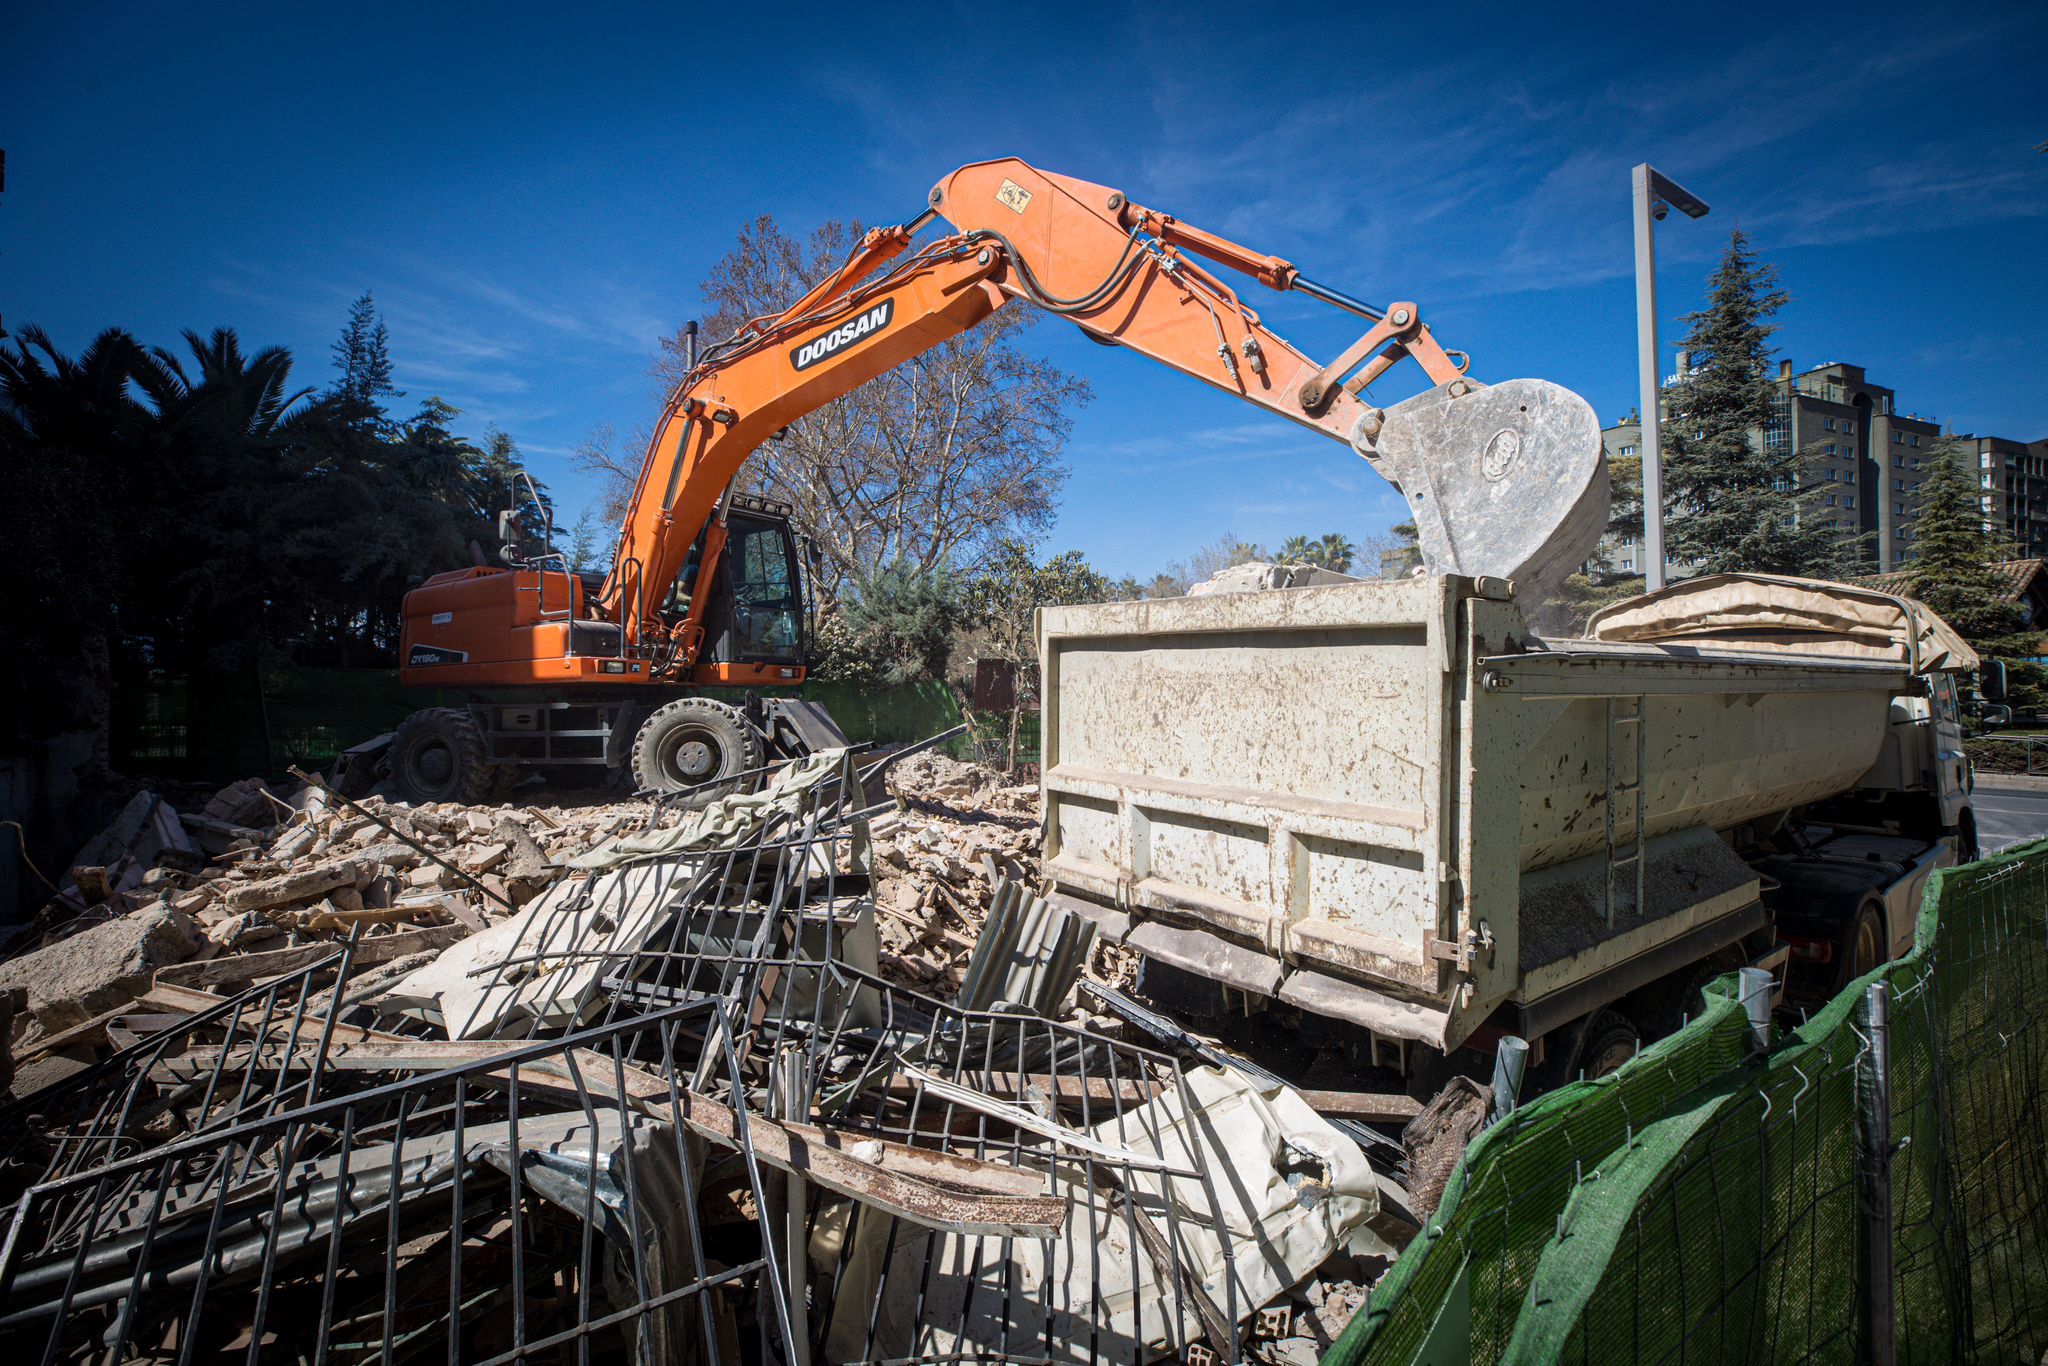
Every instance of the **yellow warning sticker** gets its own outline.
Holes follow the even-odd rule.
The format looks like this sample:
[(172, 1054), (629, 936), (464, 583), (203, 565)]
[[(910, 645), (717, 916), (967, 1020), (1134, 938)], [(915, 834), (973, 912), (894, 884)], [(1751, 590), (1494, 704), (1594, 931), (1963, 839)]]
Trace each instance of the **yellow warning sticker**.
[(998, 190), (995, 197), (1004, 205), (1020, 215), (1024, 213), (1032, 197), (1031, 193), (1011, 180), (1005, 178)]

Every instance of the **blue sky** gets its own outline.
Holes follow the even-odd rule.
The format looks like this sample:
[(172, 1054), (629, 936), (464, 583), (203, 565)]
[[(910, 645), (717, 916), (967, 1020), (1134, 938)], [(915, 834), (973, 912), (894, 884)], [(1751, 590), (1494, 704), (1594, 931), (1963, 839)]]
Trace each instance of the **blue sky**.
[[(464, 429), (505, 428), (571, 511), (593, 495), (566, 457), (596, 427), (639, 428), (657, 403), (646, 365), (659, 337), (699, 311), (698, 283), (747, 219), (765, 210), (796, 231), (832, 216), (891, 222), (916, 214), (930, 185), (959, 163), (1014, 153), (1292, 260), (1308, 275), (1370, 300), (1416, 299), (1444, 344), (1470, 352), (1479, 378), (1544, 377), (1578, 390), (1609, 421), (1634, 404), (1628, 168), (1648, 159), (1714, 205), (1705, 222), (1667, 221), (1659, 239), (1664, 317), (1691, 308), (1733, 225), (1750, 233), (1793, 297), (1778, 341), (1796, 365), (1857, 361), (1909, 406), (1966, 432), (2048, 437), (2048, 206), (2048, 6), (1863, 7), (1821, 14), (1774, 6), (1499, 7), (1323, 7), (1290, 28), (1239, 6), (382, 6), (15, 6), (0, 46), (0, 135), (9, 174), (0, 205), (0, 309), (9, 328), (39, 322), (72, 349), (109, 324), (169, 345), (183, 327), (235, 326), (246, 343), (291, 346), (306, 384), (328, 382), (328, 347), (353, 296), (370, 289), (387, 318), (404, 403), (439, 394), (465, 411)], [(1399, 497), (1348, 451), (1046, 319), (1032, 343), (1095, 384), (1066, 453), (1072, 473), (1048, 550), (1078, 547), (1106, 571), (1144, 575), (1226, 532), (1271, 543), (1295, 532), (1376, 533), (1403, 516)], [(1333, 355), (1356, 334), (1351, 318), (1251, 287), (1249, 302), (1310, 354)]]

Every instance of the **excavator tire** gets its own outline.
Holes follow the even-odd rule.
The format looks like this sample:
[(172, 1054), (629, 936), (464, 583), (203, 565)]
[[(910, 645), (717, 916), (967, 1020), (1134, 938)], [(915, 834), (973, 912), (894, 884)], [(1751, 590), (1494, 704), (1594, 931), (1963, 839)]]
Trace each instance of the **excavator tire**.
[(432, 708), (416, 712), (402, 722), (393, 736), (388, 764), (398, 794), (410, 803), (451, 802), (480, 805), (495, 798), (503, 775), (501, 767), (488, 762), (482, 734), (467, 711), (451, 708)]
[(738, 709), (707, 698), (695, 697), (670, 701), (650, 714), (635, 737), (631, 758), (632, 775), (639, 790), (660, 793), (688, 793), (685, 805), (694, 808), (740, 789), (755, 780), (736, 776), (758, 769), (765, 763), (763, 738)]

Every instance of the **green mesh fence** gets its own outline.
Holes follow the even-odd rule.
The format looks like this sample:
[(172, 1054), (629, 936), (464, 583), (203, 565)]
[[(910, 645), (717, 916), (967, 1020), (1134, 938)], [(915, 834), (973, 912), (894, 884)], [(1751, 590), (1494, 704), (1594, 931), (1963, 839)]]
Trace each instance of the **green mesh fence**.
[(1611, 1154), (1672, 1109), (1675, 1103), (1736, 1063), (1747, 1050), (1748, 1027), (1730, 976), (1707, 988), (1703, 1013), (1676, 1034), (1643, 1050), (1628, 1067), (1601, 1079), (1572, 1083), (1517, 1110), (1473, 1141), (1428, 1225), (1377, 1287), (1324, 1359), (1326, 1363), (1499, 1360), (1512, 1334), (1531, 1275), (1575, 1186)]
[[(1932, 1360), (2040, 1362), (2048, 1333), (2048, 841), (1934, 877), (1921, 907), (1914, 952), (1857, 982), (1766, 1053), (1753, 1057), (1730, 978), (1711, 986), (1704, 1016), (1606, 1080), (1576, 1084), (1531, 1105), (1474, 1142), (1440, 1210), (1327, 1355), (1326, 1362), (1650, 1362)], [(1875, 1030), (1871, 985), (1881, 983), (1889, 1024)]]
[[(1859, 981), (1766, 1056), (1737, 1069), (1613, 1156), (1595, 1182), (1581, 1185), (1539, 1264), (1507, 1358), (1514, 1361), (1902, 1360), (2040, 1361), (2048, 1335), (2048, 1114), (2048, 841), (1936, 876), (1924, 899), (1913, 953)], [(1879, 1099), (1888, 1093), (1890, 1218), (1866, 1197), (1866, 1183), (1884, 1179), (1888, 1156), (1876, 1146)], [(1880, 1051), (1873, 1027), (1873, 983), (1888, 997), (1889, 1022)]]

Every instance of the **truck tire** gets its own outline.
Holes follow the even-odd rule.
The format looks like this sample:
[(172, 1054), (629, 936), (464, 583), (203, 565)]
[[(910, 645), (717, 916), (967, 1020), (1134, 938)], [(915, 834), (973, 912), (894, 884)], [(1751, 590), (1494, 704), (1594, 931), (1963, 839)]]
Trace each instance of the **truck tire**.
[(632, 774), (639, 790), (660, 793), (688, 792), (690, 806), (702, 805), (741, 788), (746, 781), (735, 776), (760, 768), (764, 761), (762, 737), (738, 709), (706, 698), (684, 698), (667, 703), (650, 714), (634, 738), (631, 759)]
[(1879, 967), (1890, 958), (1884, 911), (1876, 900), (1866, 900), (1845, 927), (1836, 948), (1836, 960), (1839, 965), (1834, 990), (1838, 993), (1851, 982)]
[(1561, 1028), (1549, 1039), (1544, 1063), (1531, 1075), (1537, 1084), (1533, 1089), (1525, 1086), (1524, 1099), (1548, 1092), (1583, 1077), (1588, 1080), (1608, 1075), (1630, 1060), (1640, 1048), (1640, 1032), (1627, 1017), (1612, 1009), (1601, 1009), (1574, 1025)]
[(389, 769), (400, 797), (413, 804), (452, 802), (474, 805), (492, 801), (504, 776), (501, 766), (488, 763), (483, 735), (467, 711), (451, 708), (431, 708), (414, 713), (401, 723), (394, 735), (389, 756)]

